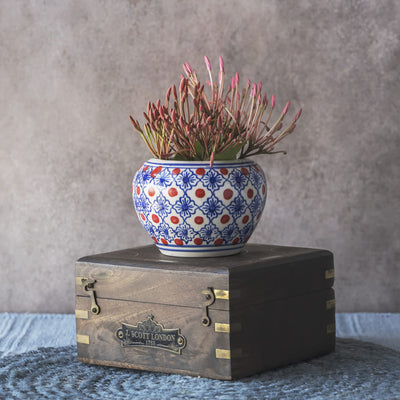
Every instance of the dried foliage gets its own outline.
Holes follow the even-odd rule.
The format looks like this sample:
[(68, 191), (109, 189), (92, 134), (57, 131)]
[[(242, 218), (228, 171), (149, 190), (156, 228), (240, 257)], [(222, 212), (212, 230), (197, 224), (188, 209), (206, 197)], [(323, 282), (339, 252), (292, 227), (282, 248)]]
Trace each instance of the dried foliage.
[(156, 103), (149, 102), (144, 117), (146, 122), (142, 128), (137, 120), (130, 116), (133, 126), (141, 135), (154, 157), (161, 159), (190, 160), (210, 160), (210, 165), (215, 160), (230, 160), (260, 154), (271, 154), (285, 151), (274, 151), (276, 144), (293, 131), (301, 114), (301, 108), (293, 119), (283, 130), (283, 121), (289, 109), (290, 102), (288, 102), (276, 122), (270, 123), (275, 104), (275, 95), (271, 96), (270, 103), (263, 92), (261, 83), (252, 83), (248, 80), (245, 88), (239, 90), (239, 76), (237, 72), (224, 93), (225, 72), (222, 57), (219, 58), (219, 74), (217, 83), (213, 81), (211, 64), (206, 56), (205, 61), (210, 80), (207, 84), (210, 88), (207, 96), (204, 85), (199, 82), (196, 72), (187, 62), (183, 67), (186, 77), (182, 75), (178, 91), (175, 85), (167, 89), (164, 105), (159, 99)]

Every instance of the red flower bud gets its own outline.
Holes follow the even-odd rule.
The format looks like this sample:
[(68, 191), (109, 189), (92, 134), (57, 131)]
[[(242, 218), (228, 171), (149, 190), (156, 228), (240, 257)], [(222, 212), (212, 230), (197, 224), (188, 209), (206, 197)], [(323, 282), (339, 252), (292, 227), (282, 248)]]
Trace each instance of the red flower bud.
[(171, 87), (169, 88), (168, 89), (166, 93), (166, 99), (165, 104), (168, 104), (169, 102), (171, 91)]
[(237, 71), (235, 75), (235, 80), (236, 84), (239, 84), (239, 74)]
[(181, 102), (183, 104), (187, 97), (187, 92), (185, 92), (182, 97)]
[(180, 84), (179, 90), (181, 94), (185, 91), (184, 90), (186, 83), (186, 79), (182, 77)]
[(190, 74), (188, 69), (187, 68), (187, 67), (184, 63), (182, 66), (186, 74), (189, 75)]
[(207, 56), (204, 56), (204, 58), (207, 68), (208, 71), (211, 71), (211, 65), (209, 60)]
[(250, 96), (253, 97), (255, 97), (256, 91), (256, 85), (257, 84), (253, 83), (251, 90)]
[(288, 101), (284, 109), (282, 114), (285, 115), (286, 114), (288, 110), (290, 105), (290, 101)]
[(300, 108), (295, 117), (293, 121), (294, 122), (295, 122), (300, 118), (302, 111), (302, 109)]

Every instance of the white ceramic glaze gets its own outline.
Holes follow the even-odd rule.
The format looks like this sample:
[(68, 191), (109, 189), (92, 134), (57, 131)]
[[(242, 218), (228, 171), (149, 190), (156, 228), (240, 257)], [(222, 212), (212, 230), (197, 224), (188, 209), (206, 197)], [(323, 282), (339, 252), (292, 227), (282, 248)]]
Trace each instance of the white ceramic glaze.
[(261, 168), (253, 160), (215, 161), (211, 168), (209, 162), (187, 161), (175, 161), (152, 159), (143, 164), (135, 176), (132, 187), (134, 204), (140, 221), (161, 252), (166, 255), (182, 257), (208, 257), (230, 255), (240, 252), (256, 227), (265, 204), (267, 192), (265, 177)]

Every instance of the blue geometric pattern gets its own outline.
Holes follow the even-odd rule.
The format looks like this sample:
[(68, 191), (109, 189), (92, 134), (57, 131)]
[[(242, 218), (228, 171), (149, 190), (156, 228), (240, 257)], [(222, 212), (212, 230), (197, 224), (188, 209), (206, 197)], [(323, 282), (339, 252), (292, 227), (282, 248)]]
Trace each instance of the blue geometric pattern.
[(188, 217), (194, 213), (196, 208), (194, 201), (190, 199), (187, 195), (184, 195), (178, 199), (173, 207), (177, 214), (184, 218), (184, 219)]
[(215, 161), (212, 167), (206, 162), (169, 161), (152, 159), (144, 163), (135, 176), (132, 187), (134, 205), (139, 219), (148, 233), (160, 248), (178, 249), (189, 248), (193, 251), (208, 251), (212, 248), (223, 248), (231, 246), (243, 246), (254, 230), (259, 220), (266, 201), (267, 189), (264, 173), (254, 161)]
[(210, 196), (210, 197), (206, 199), (200, 208), (201, 211), (211, 220), (215, 218), (223, 212), (224, 206), (223, 208), (223, 203), (219, 199), (214, 196)]

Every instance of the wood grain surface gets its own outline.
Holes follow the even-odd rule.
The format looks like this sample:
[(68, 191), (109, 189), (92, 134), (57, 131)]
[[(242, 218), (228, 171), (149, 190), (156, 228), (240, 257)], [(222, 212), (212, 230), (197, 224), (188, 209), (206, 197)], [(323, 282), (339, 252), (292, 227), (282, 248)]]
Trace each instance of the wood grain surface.
[[(335, 341), (334, 278), (333, 255), (329, 251), (264, 245), (247, 245), (245, 251), (238, 256), (203, 259), (185, 259), (163, 256), (152, 245), (82, 258), (76, 262), (76, 276), (94, 281), (93, 287), (100, 313), (96, 315), (91, 312), (90, 292), (84, 290), (78, 278), (76, 282), (76, 307), (78, 343), (78, 357), (81, 361), (98, 364), (173, 373), (182, 373), (221, 379), (234, 379), (334, 351)], [(135, 325), (146, 320), (149, 314), (166, 329), (180, 329), (188, 342), (179, 354), (153, 347), (123, 347), (115, 334), (123, 324)], [(210, 327), (202, 325), (206, 298), (203, 291), (212, 287), (214, 294), (223, 289), (226, 299), (218, 298), (208, 307), (208, 314), (211, 319)]]
[[(185, 372), (192, 375), (198, 375), (220, 379), (231, 379), (230, 366), (230, 361), (225, 359), (217, 359), (215, 355), (215, 348), (230, 349), (229, 334), (215, 332), (214, 322), (229, 323), (229, 315), (227, 311), (211, 310), (210, 316), (213, 323), (208, 327), (201, 325), (201, 309), (154, 304), (101, 299), (99, 303), (101, 310), (100, 314), (96, 315), (89, 313), (89, 319), (77, 319), (77, 333), (89, 336), (89, 344), (78, 343), (78, 357), (87, 362), (108, 365), (117, 365), (138, 369), (154, 370), (172, 373)], [(121, 347), (121, 343), (115, 336), (122, 323), (126, 323), (134, 325), (146, 319), (149, 314), (154, 315), (154, 320), (161, 324), (167, 329), (173, 329), (180, 328), (187, 341), (186, 346), (180, 355), (160, 349), (148, 347)], [(90, 309), (90, 300), (86, 297), (76, 296), (76, 309)]]

